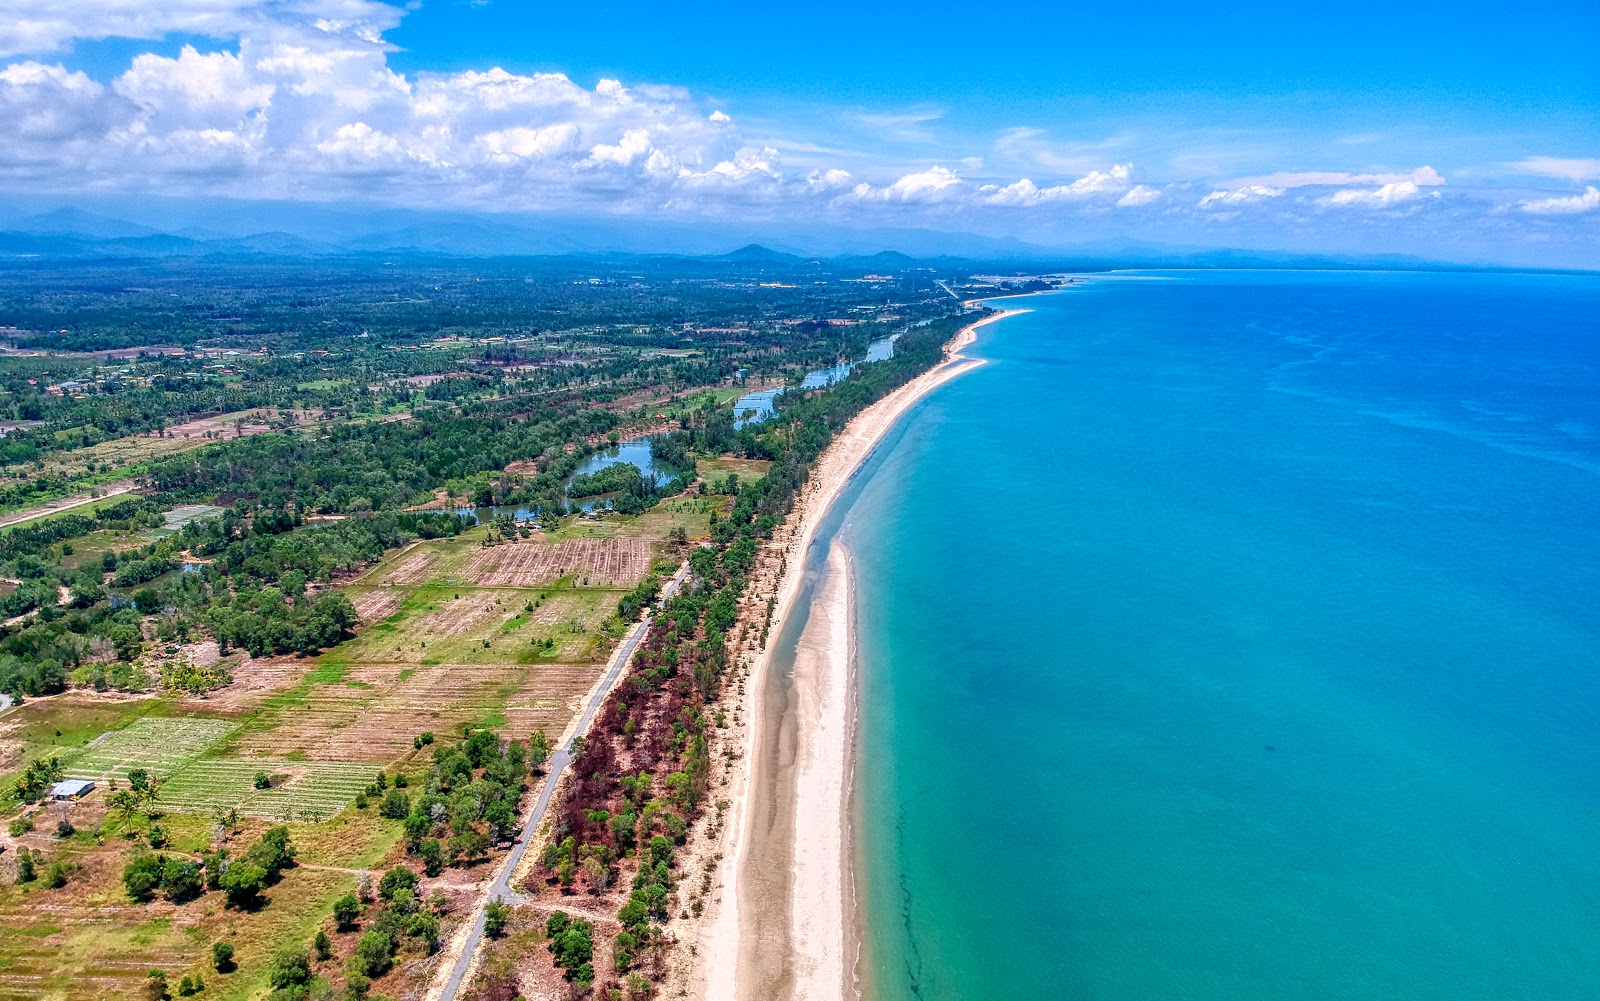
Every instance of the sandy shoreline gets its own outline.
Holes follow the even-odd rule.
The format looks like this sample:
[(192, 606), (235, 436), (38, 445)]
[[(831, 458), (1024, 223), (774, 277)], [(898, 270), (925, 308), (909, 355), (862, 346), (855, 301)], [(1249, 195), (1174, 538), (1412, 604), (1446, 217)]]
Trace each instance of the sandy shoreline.
[(823, 519), (857, 470), (896, 422), (930, 390), (984, 362), (959, 353), (976, 339), (977, 328), (1026, 310), (1012, 309), (990, 315), (962, 329), (949, 343), (942, 362), (855, 416), (824, 453), (807, 484), (777, 554), (780, 562), (767, 642), (751, 666), (741, 708), (747, 720), (741, 756), (733, 768), (716, 876), (720, 891), (688, 951), (692, 958), (683, 996), (729, 1001), (786, 998), (827, 999), (856, 996), (857, 937), (851, 874), (848, 805), (855, 708), (850, 558), (841, 546), (830, 546), (828, 569), (818, 586), (789, 678), (770, 671), (779, 636), (802, 590), (805, 556)]

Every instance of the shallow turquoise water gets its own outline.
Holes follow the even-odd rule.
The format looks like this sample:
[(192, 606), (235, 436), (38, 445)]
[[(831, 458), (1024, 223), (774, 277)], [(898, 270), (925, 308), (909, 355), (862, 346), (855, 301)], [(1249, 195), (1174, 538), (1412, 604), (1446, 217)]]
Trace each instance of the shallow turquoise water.
[(976, 351), (991, 362), (932, 394), (881, 448), (833, 521), (858, 558), (862, 670), (858, 821), (869, 984), (873, 998), (1294, 999), (1600, 999), (1600, 315), (1600, 280), (1541, 276), (1216, 274), (1114, 279), (1026, 302), (1035, 312), (987, 328)]

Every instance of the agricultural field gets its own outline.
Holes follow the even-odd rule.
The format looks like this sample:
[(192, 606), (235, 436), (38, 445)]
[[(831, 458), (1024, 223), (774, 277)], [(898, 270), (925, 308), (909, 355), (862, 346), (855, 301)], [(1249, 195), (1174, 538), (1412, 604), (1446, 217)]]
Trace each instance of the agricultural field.
[[(373, 780), (379, 769), (371, 765), (347, 763), (213, 759), (194, 761), (161, 786), (158, 804), (167, 811), (207, 815), (234, 807), (241, 815), (280, 822), (315, 822), (328, 820), (349, 805)], [(266, 790), (254, 787), (256, 775), (265, 772), (272, 783)]]
[(64, 757), (65, 774), (69, 777), (104, 782), (112, 778), (123, 779), (130, 769), (140, 768), (164, 779), (194, 760), (224, 737), (235, 725), (224, 720), (199, 718), (143, 718), (123, 729), (109, 732), (94, 740), (81, 752)]

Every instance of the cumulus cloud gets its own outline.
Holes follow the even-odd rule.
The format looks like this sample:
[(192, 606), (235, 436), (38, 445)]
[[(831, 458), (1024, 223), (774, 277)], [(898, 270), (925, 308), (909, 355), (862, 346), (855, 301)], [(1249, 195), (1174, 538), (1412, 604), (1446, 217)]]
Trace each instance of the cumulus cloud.
[[(1411, 201), (1422, 196), (1421, 188), (1416, 182), (1408, 180), (1388, 183), (1375, 189), (1357, 188), (1341, 189), (1320, 200), (1319, 204), (1335, 207), (1383, 208)], [(1439, 192), (1428, 192), (1430, 197), (1439, 198)]]
[(1102, 195), (1123, 195), (1131, 189), (1131, 164), (1115, 164), (1107, 171), (1092, 170), (1084, 176), (1068, 183), (1041, 188), (1026, 178), (1005, 186), (991, 184), (981, 186), (977, 190), (983, 202), (992, 205), (1027, 207), (1051, 202), (1080, 201)]
[(875, 188), (864, 181), (853, 190), (860, 199), (907, 203), (929, 203), (949, 200), (967, 189), (966, 183), (952, 171), (942, 166), (934, 166), (927, 170), (906, 174), (886, 186)]
[(1556, 197), (1522, 202), (1519, 206), (1524, 212), (1540, 215), (1565, 215), (1585, 213), (1600, 209), (1600, 188), (1590, 184), (1582, 194), (1564, 197)]
[(1201, 198), (1197, 204), (1199, 209), (1211, 209), (1237, 206), (1266, 199), (1277, 198), (1285, 194), (1285, 189), (1263, 185), (1249, 185), (1238, 188), (1215, 190)]

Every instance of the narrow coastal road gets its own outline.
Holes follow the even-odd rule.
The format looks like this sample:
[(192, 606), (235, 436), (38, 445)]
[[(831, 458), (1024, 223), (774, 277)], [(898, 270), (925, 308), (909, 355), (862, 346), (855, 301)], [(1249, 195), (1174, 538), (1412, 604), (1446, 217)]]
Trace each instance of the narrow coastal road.
[[(573, 738), (556, 750), (547, 763), (547, 775), (537, 800), (514, 846), (475, 911), (466, 942), (450, 973), (442, 991), (438, 996), (439, 1001), (455, 1001), (481, 945), (486, 919), (485, 905), (491, 900), (514, 904), (522, 902), (520, 896), (511, 885), (511, 880), (542, 823), (543, 818), (566, 767), (571, 763), (573, 744), (586, 733), (599, 709), (626, 669), (653, 620), (652, 610), (646, 612), (637, 627), (624, 641), (607, 674), (586, 707), (575, 728)], [(664, 601), (679, 589), (690, 568), (686, 562), (663, 587), (659, 601)]]

